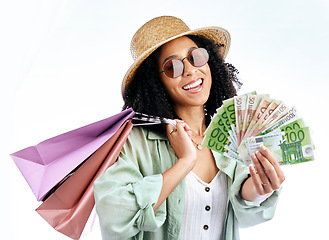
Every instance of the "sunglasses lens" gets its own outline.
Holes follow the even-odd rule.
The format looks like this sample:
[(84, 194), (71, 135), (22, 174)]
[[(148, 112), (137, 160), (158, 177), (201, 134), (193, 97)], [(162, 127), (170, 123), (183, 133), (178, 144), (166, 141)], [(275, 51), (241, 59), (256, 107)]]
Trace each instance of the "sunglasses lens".
[(167, 61), (164, 66), (164, 71), (167, 76), (171, 78), (176, 78), (183, 74), (184, 68), (183, 62), (178, 59), (172, 59), (168, 61)]
[(204, 65), (208, 62), (209, 58), (209, 56), (207, 50), (203, 48), (198, 48), (191, 51), (190, 54), (188, 58), (191, 64), (196, 67), (200, 67)]
[[(182, 75), (184, 71), (184, 65), (183, 61), (185, 58), (182, 60), (174, 58), (164, 63), (163, 70), (168, 77), (172, 78), (176, 78)], [(188, 60), (193, 66), (198, 67), (204, 66), (208, 61), (209, 59), (209, 55), (206, 49), (202, 48), (196, 48), (190, 52), (188, 56)]]

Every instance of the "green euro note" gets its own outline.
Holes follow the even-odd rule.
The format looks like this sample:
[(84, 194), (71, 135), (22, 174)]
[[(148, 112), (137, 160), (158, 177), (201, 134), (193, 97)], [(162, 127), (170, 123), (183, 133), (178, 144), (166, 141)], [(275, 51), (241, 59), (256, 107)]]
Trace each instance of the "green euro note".
[(231, 126), (230, 121), (229, 121), (227, 113), (225, 110), (225, 108), (223, 106), (218, 109), (217, 110), (217, 114), (221, 120), (221, 123), (223, 123), (225, 127), (225, 128), (227, 131), (228, 134), (231, 129), (232, 131)]
[(227, 115), (227, 118), (231, 126), (231, 127), (236, 125), (236, 118), (235, 111), (234, 98), (229, 98), (231, 99), (228, 99), (224, 101), (223, 102), (223, 106), (224, 104), (225, 111)]
[(217, 114), (221, 120), (220, 124), (224, 124), (224, 128), (225, 129), (221, 128), (225, 134), (230, 139), (229, 141), (233, 143), (236, 147), (237, 145), (237, 138), (235, 129), (235, 125), (232, 125), (230, 121), (229, 117), (226, 110), (224, 106), (223, 106), (218, 109), (217, 110)]
[(290, 126), (286, 127), (285, 130), (279, 131), (275, 131), (266, 135), (259, 136), (253, 137), (247, 139), (246, 150), (249, 156), (253, 153), (260, 150), (259, 149), (262, 144), (269, 149), (277, 160), (281, 165), (292, 164), (300, 163), (309, 161), (314, 160), (314, 146), (310, 136), (310, 132), (308, 127), (298, 127), (298, 123), (294, 123), (294, 129)]
[(212, 118), (212, 122), (216, 124), (225, 135), (227, 138), (229, 135), (228, 131), (222, 119), (218, 114), (214, 114), (216, 115)]
[(227, 151), (225, 148), (225, 146), (229, 144), (229, 142), (226, 136), (217, 125), (212, 123), (213, 124), (210, 124), (205, 132), (205, 136), (201, 144), (213, 150), (222, 154)]
[(242, 149), (246, 152), (243, 154), (240, 152), (241, 155), (245, 156), (243, 160), (244, 160), (245, 164), (248, 165), (252, 163), (250, 156), (255, 152), (260, 150), (260, 146), (263, 145), (269, 149), (277, 160), (280, 162), (282, 158), (281, 155), (280, 145), (284, 140), (284, 133), (279, 130), (276, 131), (266, 135), (260, 136), (250, 137), (245, 140), (245, 144), (240, 147), (244, 146), (244, 149)]
[(286, 141), (281, 144), (280, 146), (282, 153), (282, 164), (292, 164), (310, 161), (314, 159), (314, 146), (311, 140), (309, 127), (302, 127), (298, 128), (296, 127), (294, 128), (286, 128), (284, 138), (285, 136)]
[(286, 132), (293, 130), (297, 130), (301, 128), (305, 127), (305, 124), (302, 118), (300, 118), (296, 120), (289, 123), (287, 123), (280, 127), (280, 130)]

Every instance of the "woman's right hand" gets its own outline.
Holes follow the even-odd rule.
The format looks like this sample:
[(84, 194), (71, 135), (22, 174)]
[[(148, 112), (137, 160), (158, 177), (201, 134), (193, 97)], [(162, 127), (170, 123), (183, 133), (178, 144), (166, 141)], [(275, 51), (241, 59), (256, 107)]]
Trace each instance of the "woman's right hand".
[(161, 205), (170, 194), (184, 178), (194, 167), (196, 163), (197, 155), (196, 149), (193, 144), (190, 138), (192, 134), (190, 127), (184, 122), (180, 120), (176, 120), (176, 127), (170, 124), (166, 125), (166, 130), (168, 138), (173, 148), (178, 160), (174, 165), (163, 173), (163, 183), (160, 195), (157, 202), (155, 206), (153, 207), (154, 211)]
[(197, 152), (190, 138), (192, 133), (191, 129), (184, 121), (175, 119), (176, 123), (176, 129), (173, 125), (169, 124), (168, 124), (166, 128), (168, 138), (174, 150), (177, 157), (178, 157), (179, 161), (186, 161), (186, 162), (191, 169), (195, 166), (197, 157)]

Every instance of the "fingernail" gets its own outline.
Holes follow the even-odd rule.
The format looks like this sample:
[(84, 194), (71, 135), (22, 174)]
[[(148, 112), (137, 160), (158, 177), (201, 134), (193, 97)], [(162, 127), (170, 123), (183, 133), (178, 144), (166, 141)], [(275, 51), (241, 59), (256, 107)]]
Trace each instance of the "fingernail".
[(255, 159), (256, 157), (256, 156), (254, 152), (251, 156), (251, 158)]
[(266, 147), (264, 145), (262, 145), (260, 146), (261, 150), (264, 150), (262, 151), (266, 150)]

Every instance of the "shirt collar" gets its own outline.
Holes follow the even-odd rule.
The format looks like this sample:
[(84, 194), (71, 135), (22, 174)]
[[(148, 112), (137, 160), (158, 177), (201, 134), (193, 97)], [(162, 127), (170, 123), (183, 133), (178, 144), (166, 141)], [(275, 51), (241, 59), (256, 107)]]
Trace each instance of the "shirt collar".
[(150, 140), (168, 140), (168, 137), (167, 137), (165, 132), (154, 131), (150, 131), (148, 128), (147, 138)]
[(234, 172), (236, 167), (237, 162), (235, 160), (228, 158), (217, 152), (212, 150), (213, 155), (215, 159), (217, 166), (221, 171), (225, 173), (226, 173), (232, 180), (234, 176)]
[[(216, 161), (217, 167), (222, 171), (228, 175), (231, 179), (233, 179), (234, 173), (234, 171), (236, 167), (236, 161), (228, 158), (217, 152), (212, 150), (212, 152)], [(148, 129), (147, 130), (147, 138), (150, 140), (167, 140), (168, 142), (168, 137), (167, 137), (165, 132), (156, 131), (152, 131)]]

